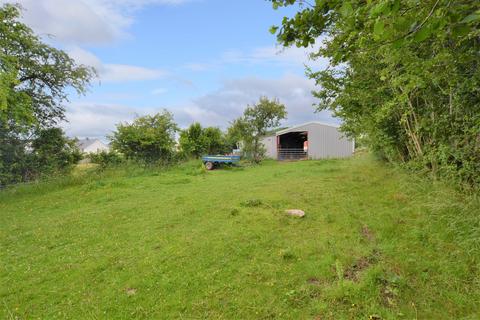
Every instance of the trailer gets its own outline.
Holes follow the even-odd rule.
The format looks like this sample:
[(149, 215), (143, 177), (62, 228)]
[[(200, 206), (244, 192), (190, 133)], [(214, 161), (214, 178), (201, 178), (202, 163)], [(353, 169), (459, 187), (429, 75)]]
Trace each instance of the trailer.
[(202, 157), (202, 161), (208, 171), (209, 170), (215, 169), (213, 168), (222, 164), (235, 164), (239, 162), (240, 160), (240, 156), (236, 155), (207, 155)]

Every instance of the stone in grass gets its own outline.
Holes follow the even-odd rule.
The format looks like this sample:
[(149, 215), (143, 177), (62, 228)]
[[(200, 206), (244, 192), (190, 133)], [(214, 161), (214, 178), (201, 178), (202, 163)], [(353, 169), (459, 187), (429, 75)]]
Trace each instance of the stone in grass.
[(300, 217), (300, 218), (305, 216), (305, 212), (303, 210), (297, 209), (290, 209), (286, 210), (286, 213), (291, 216)]
[(137, 290), (134, 288), (126, 288), (125, 291), (128, 296), (132, 296), (136, 294)]

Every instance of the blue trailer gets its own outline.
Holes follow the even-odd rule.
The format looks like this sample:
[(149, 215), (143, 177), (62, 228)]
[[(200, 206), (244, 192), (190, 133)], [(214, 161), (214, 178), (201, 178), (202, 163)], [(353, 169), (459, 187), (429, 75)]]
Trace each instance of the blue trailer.
[(207, 155), (202, 157), (202, 161), (204, 164), (207, 170), (212, 170), (216, 166), (220, 165), (221, 164), (235, 164), (239, 162), (240, 160), (240, 156), (236, 155)]

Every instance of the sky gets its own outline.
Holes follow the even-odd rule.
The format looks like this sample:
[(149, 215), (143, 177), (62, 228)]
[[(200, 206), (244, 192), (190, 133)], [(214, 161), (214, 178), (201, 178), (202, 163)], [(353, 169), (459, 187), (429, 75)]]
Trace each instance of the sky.
[(307, 54), (316, 48), (283, 48), (276, 44), (275, 36), (269, 33), (270, 26), (280, 24), (282, 17), (294, 14), (299, 7), (273, 10), (270, 2), (262, 0), (16, 0), (24, 8), (22, 20), (50, 44), (66, 51), (79, 63), (95, 67), (98, 73), (84, 97), (72, 93), (66, 107), (67, 122), (61, 124), (69, 136), (97, 138), (105, 140), (119, 122), (131, 122), (135, 117), (167, 110), (173, 113), (175, 120), (183, 129), (196, 120), (205, 126), (215, 126), (225, 129), (231, 121), (241, 115), (246, 106), (253, 104), (262, 96), (279, 99), (287, 107), (288, 117), (282, 125), (293, 125), (309, 121), (338, 122), (325, 111), (316, 114), (312, 104), (316, 102), (311, 93), (315, 88), (314, 82), (305, 76), (305, 64), (316, 70), (325, 68), (328, 64), (325, 60), (310, 61)]

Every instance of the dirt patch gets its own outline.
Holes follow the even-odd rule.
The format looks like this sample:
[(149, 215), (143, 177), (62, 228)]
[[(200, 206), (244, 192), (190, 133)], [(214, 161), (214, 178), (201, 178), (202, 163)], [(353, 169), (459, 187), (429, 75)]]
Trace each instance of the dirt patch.
[(361, 230), (361, 233), (363, 237), (364, 238), (370, 242), (373, 242), (375, 240), (375, 236), (373, 232), (372, 232), (368, 226), (364, 225)]
[(390, 307), (395, 306), (396, 304), (395, 297), (396, 299), (396, 294), (393, 288), (390, 287), (387, 282), (387, 284), (382, 285), (381, 291), (380, 293), (382, 302), (385, 306)]
[(350, 280), (356, 282), (358, 281), (360, 276), (361, 272), (377, 262), (379, 253), (377, 252), (379, 251), (374, 250), (371, 255), (364, 257), (362, 257), (359, 259), (351, 266), (345, 270), (343, 275), (344, 279)]
[(316, 285), (316, 286), (320, 285), (320, 280), (318, 278), (312, 277), (308, 279), (307, 282), (308, 284), (312, 285)]
[(387, 280), (386, 278), (380, 280), (381, 287), (380, 285), (380, 298), (384, 306), (389, 307), (395, 307), (397, 304), (397, 300), (400, 293), (399, 280), (398, 282), (399, 277), (396, 275), (390, 276)]
[(362, 257), (354, 264), (350, 267), (344, 271), (343, 277), (346, 279), (351, 280), (356, 282), (359, 278), (359, 274), (364, 270), (368, 268), (371, 264), (370, 260), (366, 257)]

